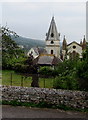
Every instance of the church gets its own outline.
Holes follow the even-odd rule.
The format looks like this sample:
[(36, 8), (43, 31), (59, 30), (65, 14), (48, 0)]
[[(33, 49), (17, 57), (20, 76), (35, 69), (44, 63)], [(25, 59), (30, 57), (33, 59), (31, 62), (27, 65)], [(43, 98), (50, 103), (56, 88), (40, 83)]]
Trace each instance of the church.
[(86, 48), (86, 43), (85, 34), (83, 40), (79, 43), (78, 43), (75, 41), (72, 42), (68, 44), (65, 35), (62, 42), (62, 43), (61, 45), (60, 37), (60, 33), (58, 32), (54, 17), (54, 15), (51, 20), (49, 28), (47, 34), (46, 32), (45, 46), (46, 44), (45, 48), (35, 47), (36, 48), (31, 48), (28, 53), (27, 55), (30, 56), (28, 55), (32, 55), (35, 60), (35, 62), (37, 58), (37, 63), (40, 64), (41, 62), (41, 65), (52, 64), (52, 63), (56, 65), (58, 60), (60, 62), (61, 62), (66, 59), (74, 59), (76, 57), (82, 58), (82, 53)]

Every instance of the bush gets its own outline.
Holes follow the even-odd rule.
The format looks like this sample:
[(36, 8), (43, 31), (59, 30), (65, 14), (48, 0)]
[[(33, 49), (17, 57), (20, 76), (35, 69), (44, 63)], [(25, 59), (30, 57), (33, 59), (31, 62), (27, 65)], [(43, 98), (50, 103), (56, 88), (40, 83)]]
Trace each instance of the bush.
[(48, 67), (47, 67), (43, 66), (45, 67), (40, 67), (39, 72), (39, 74), (47, 76), (52, 76), (53, 70), (52, 68)]
[(66, 75), (66, 73), (63, 73), (63, 74), (56, 77), (54, 83), (54, 88), (59, 89), (67, 89), (74, 90), (78, 89), (78, 84), (76, 79), (75, 78), (75, 72), (73, 71), (69, 71), (69, 74)]
[(76, 73), (79, 85), (79, 89), (82, 90), (88, 91), (88, 43), (85, 51), (84, 50), (83, 56), (83, 60), (79, 62), (79, 64), (77, 66), (77, 73)]
[(32, 66), (22, 64), (18, 63), (19, 64), (16, 64), (14, 68), (15, 72), (28, 74), (31, 74), (35, 72), (36, 74), (36, 71), (34, 67)]
[(82, 90), (88, 91), (88, 62), (86, 61), (82, 61), (82, 62), (78, 64), (77, 71), (76, 76), (77, 74), (77, 78), (79, 85), (79, 89)]

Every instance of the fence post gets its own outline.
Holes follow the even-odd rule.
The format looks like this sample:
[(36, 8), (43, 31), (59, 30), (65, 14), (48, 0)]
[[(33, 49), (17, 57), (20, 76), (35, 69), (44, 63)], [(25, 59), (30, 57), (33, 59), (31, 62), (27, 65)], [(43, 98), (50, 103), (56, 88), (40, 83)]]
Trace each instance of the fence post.
[(54, 87), (54, 77), (53, 79), (53, 89)]
[(45, 77), (44, 79), (44, 89), (45, 87)]
[(21, 85), (23, 88), (23, 75), (21, 78)]
[(12, 72), (10, 76), (11, 78), (11, 87), (12, 85)]

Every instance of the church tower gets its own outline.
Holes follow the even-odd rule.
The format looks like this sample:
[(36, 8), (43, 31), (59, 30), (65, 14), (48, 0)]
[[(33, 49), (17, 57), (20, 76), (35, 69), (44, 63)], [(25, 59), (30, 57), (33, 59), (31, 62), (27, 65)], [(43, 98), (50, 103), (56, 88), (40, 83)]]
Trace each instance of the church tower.
[(48, 54), (54, 54), (55, 56), (60, 58), (60, 33), (58, 33), (56, 25), (54, 18), (53, 16), (52, 18), (48, 32), (47, 34), (46, 32), (46, 50)]

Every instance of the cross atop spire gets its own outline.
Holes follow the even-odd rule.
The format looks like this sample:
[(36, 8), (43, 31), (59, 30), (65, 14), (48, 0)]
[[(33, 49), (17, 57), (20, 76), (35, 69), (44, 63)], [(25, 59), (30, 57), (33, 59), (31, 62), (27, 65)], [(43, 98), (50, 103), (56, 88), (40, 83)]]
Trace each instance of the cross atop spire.
[(83, 40), (85, 41), (85, 34)]
[(55, 24), (54, 15), (51, 20), (50, 26), (46, 37), (46, 40), (59, 40), (59, 33), (57, 31), (56, 22)]
[(52, 20), (54, 20), (54, 14), (52, 17)]

